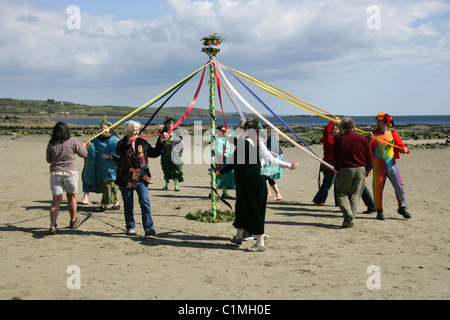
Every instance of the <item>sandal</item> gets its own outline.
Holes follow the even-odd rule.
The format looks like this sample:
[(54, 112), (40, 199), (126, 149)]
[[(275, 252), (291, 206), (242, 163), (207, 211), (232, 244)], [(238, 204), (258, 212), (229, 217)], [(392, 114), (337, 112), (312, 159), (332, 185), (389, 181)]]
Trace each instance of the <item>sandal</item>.
[(119, 205), (111, 207), (111, 210), (119, 210), (120, 208), (120, 203)]
[(246, 251), (251, 252), (261, 252), (266, 250), (265, 246), (258, 243), (255, 243), (254, 245), (246, 249)]
[(74, 221), (70, 221), (69, 228), (72, 229), (76, 229), (80, 224), (79, 220), (77, 219)]
[(239, 236), (234, 236), (234, 237), (230, 239), (230, 243), (231, 242), (239, 246), (240, 245), (242, 244), (242, 238), (237, 237)]
[(55, 235), (56, 233), (56, 229), (57, 225), (55, 224), (54, 226), (50, 226), (50, 228), (48, 232), (49, 235)]

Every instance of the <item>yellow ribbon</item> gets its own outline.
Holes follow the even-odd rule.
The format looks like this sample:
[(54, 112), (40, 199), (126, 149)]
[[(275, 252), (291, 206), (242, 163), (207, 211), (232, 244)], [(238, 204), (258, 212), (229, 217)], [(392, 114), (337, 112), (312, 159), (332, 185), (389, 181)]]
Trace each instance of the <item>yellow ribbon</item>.
[[(399, 146), (393, 144), (379, 139), (375, 137), (374, 138), (374, 139), (380, 142), (385, 145), (387, 145), (403, 150), (403, 148)], [(367, 134), (371, 133), (357, 128), (354, 129), (356, 130), (363, 133)], [(406, 153), (405, 155), (407, 155)]]
[(258, 87), (263, 90), (272, 94), (290, 103), (300, 107), (310, 112), (329, 120), (335, 122), (339, 123), (341, 122), (337, 117), (333, 119), (333, 118), (324, 115), (308, 107), (302, 105), (294, 101), (279, 94), (272, 90), (265, 88), (262, 86), (247, 79), (243, 78), (238, 75), (235, 75), (238, 77)]
[(270, 122), (262, 115), (249, 104), (236, 90), (226, 79), (223, 74), (222, 69), (218, 68), (219, 72), (225, 80), (226, 80), (229, 87), (234, 94), (251, 110), (261, 119), (275, 131), (277, 132), (287, 140), (305, 152), (309, 155), (329, 168), (334, 172), (336, 172), (336, 171), (333, 166), (324, 161), (308, 150), (304, 148), (280, 130), (274, 125)]
[[(341, 120), (335, 115), (318, 107), (298, 98), (257, 79), (246, 74), (224, 65), (225, 67), (240, 75), (233, 74), (236, 76), (258, 87), (263, 90), (272, 94), (288, 102), (304, 109), (310, 112), (326, 119), (337, 123), (341, 123)], [(300, 104), (277, 93), (273, 90), (277, 91), (290, 97), (296, 100), (306, 104), (334, 117), (334, 119), (318, 112), (310, 108)], [(383, 142), (386, 144), (394, 147), (399, 149), (403, 149), (403, 148), (393, 144), (387, 142)], [(354, 129), (366, 134), (370, 133), (357, 128)], [(267, 89), (261, 85), (271, 88), (274, 90)], [(379, 139), (375, 138), (377, 141), (381, 141)], [(249, 79), (254, 80), (250, 81)], [(247, 77), (248, 79), (244, 78)]]
[[(255, 84), (248, 80), (248, 79), (250, 79), (258, 83), (277, 91), (294, 99), (308, 105), (336, 118), (331, 121), (337, 122), (338, 117), (335, 115), (316, 106), (303, 100), (296, 97), (264, 82), (257, 79), (246, 74), (224, 65), (224, 67), (225, 67), (247, 78), (249, 78), (247, 79), (240, 77), (238, 77), (242, 79), (255, 85), (257, 84)], [(320, 116), (326, 117), (327, 119), (331, 119), (331, 118), (324, 116), (321, 114), (316, 112), (309, 108), (299, 104), (292, 102), (292, 100), (285, 100), (307, 110), (316, 114)], [(264, 87), (264, 91), (265, 90), (273, 94), (274, 94), (272, 91), (266, 90)], [(263, 89), (263, 87), (259, 86), (257, 87), (259, 87)], [(280, 96), (276, 94), (275, 95), (280, 97)]]
[(208, 62), (208, 63), (195, 71), (188, 76), (160, 94), (149, 101), (137, 109), (121, 119), (115, 123), (110, 127), (94, 136), (94, 137), (90, 138), (86, 143), (96, 138), (106, 132), (114, 128), (124, 120), (131, 117), (140, 111), (145, 108), (154, 101), (156, 100), (171, 90), (190, 77), (204, 68), (212, 62)]

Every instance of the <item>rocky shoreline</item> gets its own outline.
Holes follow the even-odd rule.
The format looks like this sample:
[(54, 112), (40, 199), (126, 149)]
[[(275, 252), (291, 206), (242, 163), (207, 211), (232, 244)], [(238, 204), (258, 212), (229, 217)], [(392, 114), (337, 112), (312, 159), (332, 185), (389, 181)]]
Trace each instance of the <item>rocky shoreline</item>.
[[(446, 148), (450, 147), (450, 125), (404, 125), (402, 126), (396, 126), (395, 129), (401, 136), (404, 141), (411, 149), (424, 148), (429, 149)], [(16, 138), (27, 135), (50, 135), (55, 122), (47, 117), (38, 118), (12, 117), (5, 116), (0, 119), (0, 136), (9, 136)], [(303, 126), (295, 125), (290, 127), (298, 136), (302, 138), (307, 145), (319, 145), (321, 140), (323, 126)], [(94, 135), (97, 133), (97, 126), (82, 126), (69, 124), (73, 136)], [(158, 133), (163, 125), (150, 125), (146, 131), (147, 134), (151, 134)], [(289, 130), (282, 126), (276, 126), (283, 132), (292, 138), (296, 138)], [(292, 144), (284, 139), (281, 139), (281, 147), (292, 147)], [(368, 132), (375, 128), (372, 126), (360, 126), (358, 129)], [(187, 125), (180, 125), (185, 129), (193, 135), (193, 126)], [(117, 134), (122, 137), (125, 133), (122, 129), (118, 129)], [(202, 130), (207, 130), (208, 126), (204, 125)]]

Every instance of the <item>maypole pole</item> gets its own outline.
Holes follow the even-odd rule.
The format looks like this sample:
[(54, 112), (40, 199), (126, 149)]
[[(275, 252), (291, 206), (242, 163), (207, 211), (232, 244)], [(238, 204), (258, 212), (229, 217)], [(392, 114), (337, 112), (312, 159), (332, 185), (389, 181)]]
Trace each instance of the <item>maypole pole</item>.
[[(215, 90), (216, 84), (214, 68), (215, 68), (213, 63), (210, 63), (210, 79), (209, 84), (210, 86), (209, 91), (210, 97), (209, 102), (210, 120), (211, 142), (211, 165), (210, 169), (211, 181), (211, 207), (212, 217), (215, 221), (217, 214), (217, 203), (218, 195), (212, 190), (216, 190), (217, 186), (216, 181), (216, 158), (215, 149), (216, 145), (215, 124), (216, 117), (215, 112)], [(224, 40), (222, 37), (217, 35), (218, 34), (214, 34), (202, 38), (203, 46), (202, 50), (208, 54), (210, 61), (214, 59), (216, 55), (220, 50), (218, 47)]]

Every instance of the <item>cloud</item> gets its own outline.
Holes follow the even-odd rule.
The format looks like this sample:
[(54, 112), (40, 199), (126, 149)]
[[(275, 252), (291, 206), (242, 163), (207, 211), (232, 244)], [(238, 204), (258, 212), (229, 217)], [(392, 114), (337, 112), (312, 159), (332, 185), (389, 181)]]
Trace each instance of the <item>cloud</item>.
[[(351, 72), (378, 65), (384, 67), (403, 65), (448, 64), (450, 28), (448, 17), (450, 4), (440, 1), (326, 1), (224, 0), (210, 1), (169, 0), (163, 3), (164, 14), (147, 20), (117, 20), (113, 14), (97, 15), (81, 10), (81, 29), (70, 30), (66, 24), (68, 17), (65, 7), (37, 7), (30, 1), (16, 1), (4, 0), (0, 14), (0, 55), (1, 83), (5, 84), (12, 79), (22, 79), (25, 90), (33, 88), (55, 92), (47, 88), (64, 86), (75, 95), (75, 87), (90, 94), (79, 99), (112, 104), (120, 94), (123, 98), (118, 103), (126, 104), (125, 93), (141, 91), (127, 103), (134, 106), (146, 95), (156, 93), (179, 80), (205, 63), (207, 58), (201, 51), (200, 38), (214, 32), (224, 35), (226, 39), (217, 58), (223, 63), (268, 82), (295, 81), (299, 83), (312, 79), (320, 79), (335, 74)], [(367, 29), (367, 7), (375, 3), (380, 7), (381, 30)], [(115, 88), (113, 95), (104, 97), (107, 88)], [(7, 96), (6, 87), (0, 93)], [(97, 97), (94, 87), (99, 88)]]

